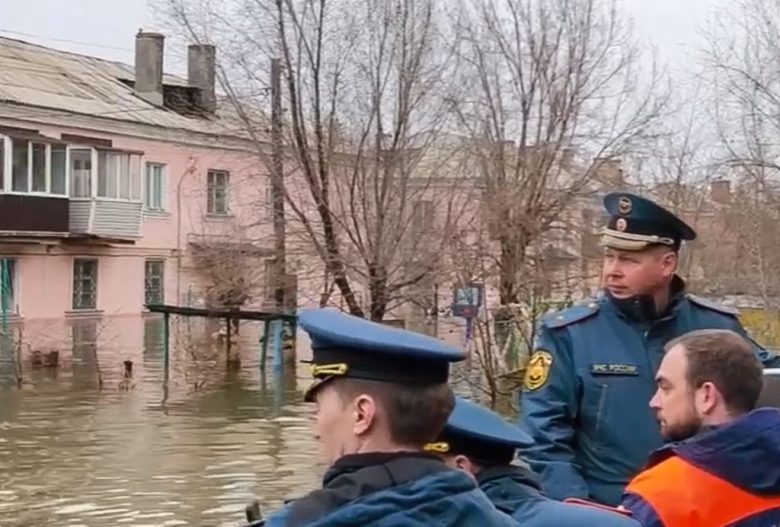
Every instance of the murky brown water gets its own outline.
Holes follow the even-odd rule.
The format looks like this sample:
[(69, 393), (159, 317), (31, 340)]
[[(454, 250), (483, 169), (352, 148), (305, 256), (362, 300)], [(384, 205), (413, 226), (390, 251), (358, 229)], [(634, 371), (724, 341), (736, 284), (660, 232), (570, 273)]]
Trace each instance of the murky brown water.
[[(244, 505), (257, 496), (268, 512), (286, 498), (316, 487), (322, 472), (310, 428), (310, 408), (301, 402), (301, 391), (308, 381), (297, 381), (294, 372), (281, 379), (259, 373), (256, 336), (242, 330), (241, 369), (227, 369), (223, 357), (201, 351), (196, 344), (178, 345), (172, 355), (170, 389), (164, 391), (160, 320), (146, 320), (142, 345), (135, 351), (98, 348), (103, 389), (98, 388), (96, 368), (90, 354), (74, 344), (72, 360), (63, 359), (59, 371), (27, 371), (23, 388), (0, 386), (0, 525), (7, 527), (38, 526), (233, 526), (242, 524)], [(135, 361), (132, 381), (122, 384), (120, 362), (129, 356)]]

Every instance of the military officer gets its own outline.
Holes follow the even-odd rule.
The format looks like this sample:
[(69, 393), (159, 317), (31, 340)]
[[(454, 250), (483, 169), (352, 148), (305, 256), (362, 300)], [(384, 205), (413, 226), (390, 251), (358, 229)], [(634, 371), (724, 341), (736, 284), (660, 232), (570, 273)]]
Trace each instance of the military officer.
[(449, 364), (465, 359), (463, 352), (431, 337), (375, 323), (330, 309), (312, 309), (299, 313), (299, 324), (311, 337), (313, 353), (312, 374), (318, 381), (305, 393), (305, 400), (316, 404), (315, 436), (330, 467), (323, 479), (322, 488), (289, 503), (266, 520), (265, 527), (332, 527), (454, 526), (469, 525), (515, 527), (514, 519), (496, 509), (471, 478), (459, 471), (448, 468), (438, 456), (424, 452), (422, 448), (439, 434), (454, 406), (454, 396), (448, 384)]
[(463, 471), (475, 478), (480, 488), (498, 509), (512, 516), (520, 525), (528, 527), (639, 527), (639, 523), (629, 518), (630, 513), (623, 513), (600, 506), (565, 503), (547, 498), (541, 490), (537, 475), (530, 470), (513, 462), (517, 448), (531, 443), (531, 438), (519, 428), (510, 424), (499, 415), (473, 402), (457, 397), (455, 408), (438, 440), (427, 447), (429, 451), (438, 452), (449, 466)]
[[(612, 193), (605, 196), (604, 205), (610, 216), (602, 238), (604, 249), (602, 277), (604, 292), (597, 300), (542, 317), (526, 373), (521, 399), (521, 424), (535, 442), (522, 452), (541, 476), (547, 495), (559, 499), (574, 497), (593, 500), (608, 505), (618, 505), (625, 484), (642, 468), (651, 452), (663, 444), (657, 423), (648, 405), (655, 390), (655, 374), (661, 361), (664, 343), (689, 331), (699, 329), (731, 329), (745, 335), (735, 310), (703, 300), (688, 293), (683, 280), (676, 274), (681, 242), (695, 239), (696, 233), (683, 221), (651, 200), (629, 193)], [(756, 351), (765, 366), (778, 365), (778, 357), (757, 346)]]

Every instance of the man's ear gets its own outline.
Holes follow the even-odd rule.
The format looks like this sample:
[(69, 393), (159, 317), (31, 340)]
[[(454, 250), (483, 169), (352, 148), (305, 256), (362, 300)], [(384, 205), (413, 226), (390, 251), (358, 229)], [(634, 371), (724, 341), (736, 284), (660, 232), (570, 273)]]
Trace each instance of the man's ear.
[(702, 386), (696, 390), (695, 397), (695, 401), (697, 406), (697, 410), (703, 415), (710, 415), (717, 406), (719, 402), (722, 403), (722, 396), (714, 383), (708, 381), (702, 384)]
[(377, 407), (375, 399), (371, 396), (366, 394), (362, 394), (354, 399), (354, 413), (355, 417), (353, 431), (355, 435), (362, 435), (368, 432), (374, 426), (377, 414)]
[(661, 259), (664, 269), (666, 275), (669, 276), (673, 275), (676, 271), (678, 267), (679, 261), (679, 256), (677, 252), (671, 250), (662, 254)]
[(456, 468), (463, 471), (472, 476), (475, 476), (474, 472), (475, 466), (467, 456), (459, 454), (455, 456), (454, 460), (454, 464)]

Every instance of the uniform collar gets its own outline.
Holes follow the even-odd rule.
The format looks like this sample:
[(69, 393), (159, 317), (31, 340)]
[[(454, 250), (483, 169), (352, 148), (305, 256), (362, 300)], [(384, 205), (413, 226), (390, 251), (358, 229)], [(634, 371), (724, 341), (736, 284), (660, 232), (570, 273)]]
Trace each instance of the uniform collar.
[(323, 486), (326, 486), (339, 476), (355, 472), (368, 467), (391, 464), (396, 464), (400, 463), (405, 465), (410, 464), (416, 467), (424, 467), (429, 470), (432, 468), (444, 468), (444, 463), (439, 457), (423, 452), (400, 452), (386, 453), (377, 452), (373, 453), (350, 454), (346, 455), (337, 460), (325, 474), (323, 480)]
[(478, 485), (482, 486), (499, 479), (510, 479), (523, 486), (529, 491), (537, 494), (541, 492), (542, 486), (538, 475), (531, 471), (521, 467), (510, 465), (500, 465), (498, 466), (492, 466), (484, 468), (476, 475)]
[(684, 280), (676, 274), (670, 285), (670, 296), (668, 306), (660, 313), (657, 312), (654, 299), (651, 295), (636, 295), (623, 299), (614, 298), (609, 291), (605, 290), (605, 295), (611, 304), (616, 308), (619, 313), (623, 315), (631, 321), (640, 323), (647, 322), (654, 322), (658, 320), (672, 315), (680, 305), (680, 301), (685, 298), (686, 292), (686, 285)]

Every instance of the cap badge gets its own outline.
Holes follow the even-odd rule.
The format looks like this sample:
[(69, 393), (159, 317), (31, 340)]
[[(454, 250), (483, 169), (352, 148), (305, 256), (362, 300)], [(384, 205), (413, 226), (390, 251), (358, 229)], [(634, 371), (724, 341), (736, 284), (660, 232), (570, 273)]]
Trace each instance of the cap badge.
[(625, 231), (627, 227), (627, 221), (623, 218), (618, 218), (615, 225), (617, 230), (621, 232)]
[(618, 201), (618, 210), (620, 214), (625, 215), (629, 214), (632, 210), (633, 206), (631, 199), (625, 196), (621, 196)]

